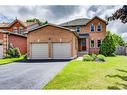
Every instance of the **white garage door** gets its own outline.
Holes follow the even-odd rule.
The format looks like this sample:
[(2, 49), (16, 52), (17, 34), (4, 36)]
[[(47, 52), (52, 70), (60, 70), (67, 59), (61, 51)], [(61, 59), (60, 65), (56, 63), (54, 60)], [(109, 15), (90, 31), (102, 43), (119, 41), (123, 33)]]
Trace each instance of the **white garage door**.
[(53, 59), (70, 59), (71, 57), (71, 44), (69, 43), (53, 43)]
[(3, 58), (3, 45), (0, 45), (0, 59)]
[(38, 44), (32, 44), (31, 47), (31, 54), (32, 52), (31, 56), (32, 54), (32, 59), (48, 59), (48, 44), (46, 43), (40, 43)]

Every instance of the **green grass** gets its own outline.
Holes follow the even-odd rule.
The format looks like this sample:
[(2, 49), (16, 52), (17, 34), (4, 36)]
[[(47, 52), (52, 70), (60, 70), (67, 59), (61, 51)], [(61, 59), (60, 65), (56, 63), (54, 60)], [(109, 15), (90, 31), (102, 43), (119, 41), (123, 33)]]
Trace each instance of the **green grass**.
[(19, 57), (21, 58), (10, 58), (0, 59), (0, 65), (6, 64), (17, 61), (25, 59), (24, 58), (24, 56)]
[(43, 89), (91, 89), (95, 90), (100, 89), (127, 89), (127, 57), (125, 56), (119, 56), (115, 57), (106, 57), (106, 62), (100, 63), (102, 62), (86, 62), (78, 61), (74, 60), (70, 62), (70, 63), (66, 65), (62, 71), (58, 73), (56, 77), (47, 84)]

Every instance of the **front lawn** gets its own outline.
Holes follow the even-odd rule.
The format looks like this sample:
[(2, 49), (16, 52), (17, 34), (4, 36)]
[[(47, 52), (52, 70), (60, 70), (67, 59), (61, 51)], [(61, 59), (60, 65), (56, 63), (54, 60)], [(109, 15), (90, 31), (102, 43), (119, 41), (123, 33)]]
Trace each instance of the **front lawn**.
[(65, 67), (61, 72), (57, 74), (57, 76), (46, 85), (43, 89), (127, 89), (127, 57), (125, 56), (119, 56), (115, 57), (106, 57), (106, 59), (107, 61), (102, 63), (100, 62), (88, 62), (76, 61), (74, 60), (72, 61), (68, 64)]
[(9, 63), (21, 60), (25, 59), (24, 58), (24, 56), (19, 57), (21, 58), (10, 58), (0, 59), (0, 65)]

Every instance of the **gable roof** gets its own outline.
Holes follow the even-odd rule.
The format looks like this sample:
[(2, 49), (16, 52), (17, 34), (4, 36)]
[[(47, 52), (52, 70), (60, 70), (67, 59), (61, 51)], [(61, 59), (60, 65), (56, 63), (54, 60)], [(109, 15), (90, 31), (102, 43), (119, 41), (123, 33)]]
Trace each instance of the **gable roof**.
[(107, 22), (101, 18), (97, 16), (94, 17), (87, 22), (86, 25), (93, 20), (97, 18), (98, 19), (105, 23), (106, 25), (107, 23)]
[(27, 27), (38, 23), (34, 22), (23, 22), (18, 19), (15, 19), (14, 21), (10, 23), (5, 23), (7, 22), (0, 23), (0, 28), (8, 28), (12, 26), (12, 25), (18, 21), (22, 26)]
[(86, 23), (91, 19), (83, 18), (78, 18), (80, 19), (76, 19), (63, 23), (59, 25), (62, 26), (73, 26), (82, 25), (86, 25)]
[(105, 24), (106, 22), (106, 21), (97, 16), (96, 16), (91, 19), (84, 18), (76, 19), (70, 21), (60, 24), (60, 26), (73, 26), (82, 25), (86, 25), (90, 22), (96, 18), (97, 18), (104, 22)]
[(1, 33), (9, 34), (19, 36), (27, 38), (27, 36), (26, 35), (18, 34), (12, 32), (0, 30)]
[(5, 26), (5, 28), (9, 26), (9, 23), (3, 22), (4, 23), (0, 23), (0, 28), (3, 27), (4, 28)]
[(78, 33), (74, 30), (69, 28), (64, 27), (57, 25), (49, 23), (46, 24), (41, 26), (28, 31), (27, 33), (29, 33), (33, 31), (37, 30), (50, 25), (51, 26), (52, 26), (63, 29), (67, 30), (75, 34), (75, 36), (79, 37)]
[(12, 23), (10, 23), (8, 27), (10, 27), (17, 22), (18, 22), (23, 26), (25, 27), (24, 23), (16, 18)]

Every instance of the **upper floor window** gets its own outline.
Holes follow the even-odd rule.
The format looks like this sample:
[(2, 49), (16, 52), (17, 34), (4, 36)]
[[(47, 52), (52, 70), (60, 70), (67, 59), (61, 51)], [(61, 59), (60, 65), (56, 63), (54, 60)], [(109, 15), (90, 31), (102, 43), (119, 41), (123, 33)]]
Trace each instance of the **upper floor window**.
[(99, 33), (102, 29), (102, 25), (99, 23), (98, 22), (97, 31), (99, 31)]
[(20, 34), (23, 34), (23, 27), (20, 27)]
[(91, 32), (94, 32), (94, 24), (91, 24), (90, 29)]
[(14, 27), (13, 30), (14, 33), (18, 33), (17, 27)]
[(77, 32), (80, 32), (80, 26), (77, 26), (76, 29)]
[(93, 48), (94, 48), (94, 40), (91, 40), (90, 43), (90, 47)]

